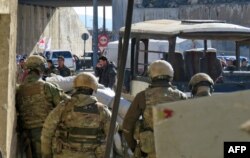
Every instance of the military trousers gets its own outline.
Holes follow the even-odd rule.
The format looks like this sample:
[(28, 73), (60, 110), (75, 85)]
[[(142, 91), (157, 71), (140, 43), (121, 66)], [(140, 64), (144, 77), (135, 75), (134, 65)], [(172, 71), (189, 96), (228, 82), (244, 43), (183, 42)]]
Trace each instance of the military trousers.
[(32, 158), (40, 158), (42, 157), (41, 152), (41, 132), (42, 128), (33, 128), (35, 129), (31, 129), (27, 130), (29, 139), (30, 139), (31, 145), (30, 143), (32, 154)]

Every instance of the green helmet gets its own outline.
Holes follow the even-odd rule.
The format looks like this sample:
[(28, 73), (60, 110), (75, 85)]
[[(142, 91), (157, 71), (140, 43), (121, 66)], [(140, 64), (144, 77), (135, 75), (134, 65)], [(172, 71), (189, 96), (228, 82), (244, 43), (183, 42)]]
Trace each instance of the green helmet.
[(78, 74), (76, 78), (74, 80), (74, 87), (76, 88), (83, 87), (87, 87), (93, 89), (95, 91), (97, 91), (98, 86), (98, 82), (96, 77), (93, 75), (89, 73), (84, 72), (79, 74)]
[(205, 73), (198, 73), (194, 75), (191, 79), (189, 83), (189, 86), (191, 90), (192, 88), (193, 87), (202, 82), (206, 82), (213, 86), (214, 84), (214, 83), (210, 76)]
[(170, 76), (168, 77), (173, 78), (174, 76), (174, 72), (173, 68), (170, 63), (166, 62), (168, 61), (161, 60), (158, 60), (154, 61), (154, 62), (150, 64), (149, 68), (148, 72), (149, 70), (149, 76), (152, 78), (163, 76)]
[(26, 61), (25, 65), (27, 69), (35, 69), (41, 71), (39, 72), (43, 72), (45, 70), (45, 66), (46, 60), (42, 57), (38, 55), (32, 55), (28, 57)]

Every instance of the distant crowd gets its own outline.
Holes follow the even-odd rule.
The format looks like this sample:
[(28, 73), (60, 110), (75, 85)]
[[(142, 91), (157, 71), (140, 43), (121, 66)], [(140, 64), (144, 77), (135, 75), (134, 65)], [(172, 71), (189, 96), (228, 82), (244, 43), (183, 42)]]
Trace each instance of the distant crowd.
[[(235, 58), (233, 58), (223, 59), (225, 58), (221, 59), (222, 67), (223, 65), (223, 70), (228, 71), (236, 71), (236, 66), (237, 62)], [(242, 58), (240, 61), (240, 71), (250, 71), (250, 66), (247, 59), (246, 58)]]
[[(95, 74), (99, 79), (99, 83), (105, 86), (105, 87), (114, 88), (114, 87), (116, 80), (116, 74), (117, 74), (115, 65), (111, 62), (109, 62), (107, 58), (104, 56), (100, 56), (97, 65), (96, 64)], [(40, 56), (44, 58), (46, 61), (45, 65), (45, 69), (43, 73), (43, 78), (50, 77), (53, 75), (51, 74), (59, 75), (63, 77), (71, 76), (74, 74), (65, 64), (65, 58), (62, 56), (58, 56), (57, 61), (57, 68), (54, 64), (52, 60), (48, 59), (46, 59), (46, 57), (41, 54), (34, 54)], [(28, 70), (26, 69), (25, 64), (27, 56), (25, 55), (23, 56), (17, 56), (17, 67), (16, 80), (18, 84), (19, 84), (23, 83), (25, 79), (28, 74)]]

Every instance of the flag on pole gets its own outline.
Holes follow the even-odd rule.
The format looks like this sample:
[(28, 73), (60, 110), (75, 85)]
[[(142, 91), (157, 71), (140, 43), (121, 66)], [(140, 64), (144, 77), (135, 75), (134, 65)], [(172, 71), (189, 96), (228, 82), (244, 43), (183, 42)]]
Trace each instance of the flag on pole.
[(46, 51), (51, 49), (51, 36), (45, 46), (45, 49)]
[(46, 37), (43, 37), (43, 38), (39, 40), (38, 45), (39, 49), (45, 49), (45, 47)]

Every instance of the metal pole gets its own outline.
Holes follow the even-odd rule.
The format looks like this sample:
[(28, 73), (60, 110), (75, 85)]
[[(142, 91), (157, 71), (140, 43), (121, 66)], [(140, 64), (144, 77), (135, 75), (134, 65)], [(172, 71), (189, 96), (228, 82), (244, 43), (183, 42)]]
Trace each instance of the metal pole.
[(204, 54), (207, 50), (207, 40), (204, 40)]
[(122, 60), (117, 62), (120, 63), (118, 73), (118, 79), (116, 93), (113, 106), (112, 113), (111, 123), (110, 125), (106, 148), (105, 154), (105, 158), (109, 158), (110, 156), (111, 149), (113, 142), (114, 133), (115, 133), (116, 122), (119, 106), (120, 101), (121, 93), (123, 82), (124, 77), (125, 65), (126, 63), (128, 50), (131, 27), (133, 11), (134, 0), (128, 0), (127, 14), (126, 19), (125, 31), (124, 36), (124, 40), (122, 46), (122, 51), (120, 55), (122, 56), (117, 59)]
[(204, 47), (203, 56), (205, 56), (207, 51), (207, 40), (204, 40)]
[(167, 60), (173, 65), (175, 59), (174, 56), (176, 44), (176, 37), (172, 37), (168, 39), (169, 45), (168, 59)]
[(240, 66), (240, 45), (238, 41), (236, 41), (236, 70), (239, 70)]
[(97, 63), (97, 59), (98, 47), (98, 5), (97, 0), (93, 0), (93, 67), (95, 68)]
[(103, 32), (106, 32), (106, 11), (104, 10), (106, 10), (104, 5), (103, 7)]
[(84, 40), (84, 53), (83, 58), (84, 56), (83, 60), (83, 64), (84, 64), (83, 69), (84, 71), (86, 66), (85, 63), (86, 65), (85, 59), (86, 61), (85, 57), (86, 59), (85, 52), (86, 40)]

